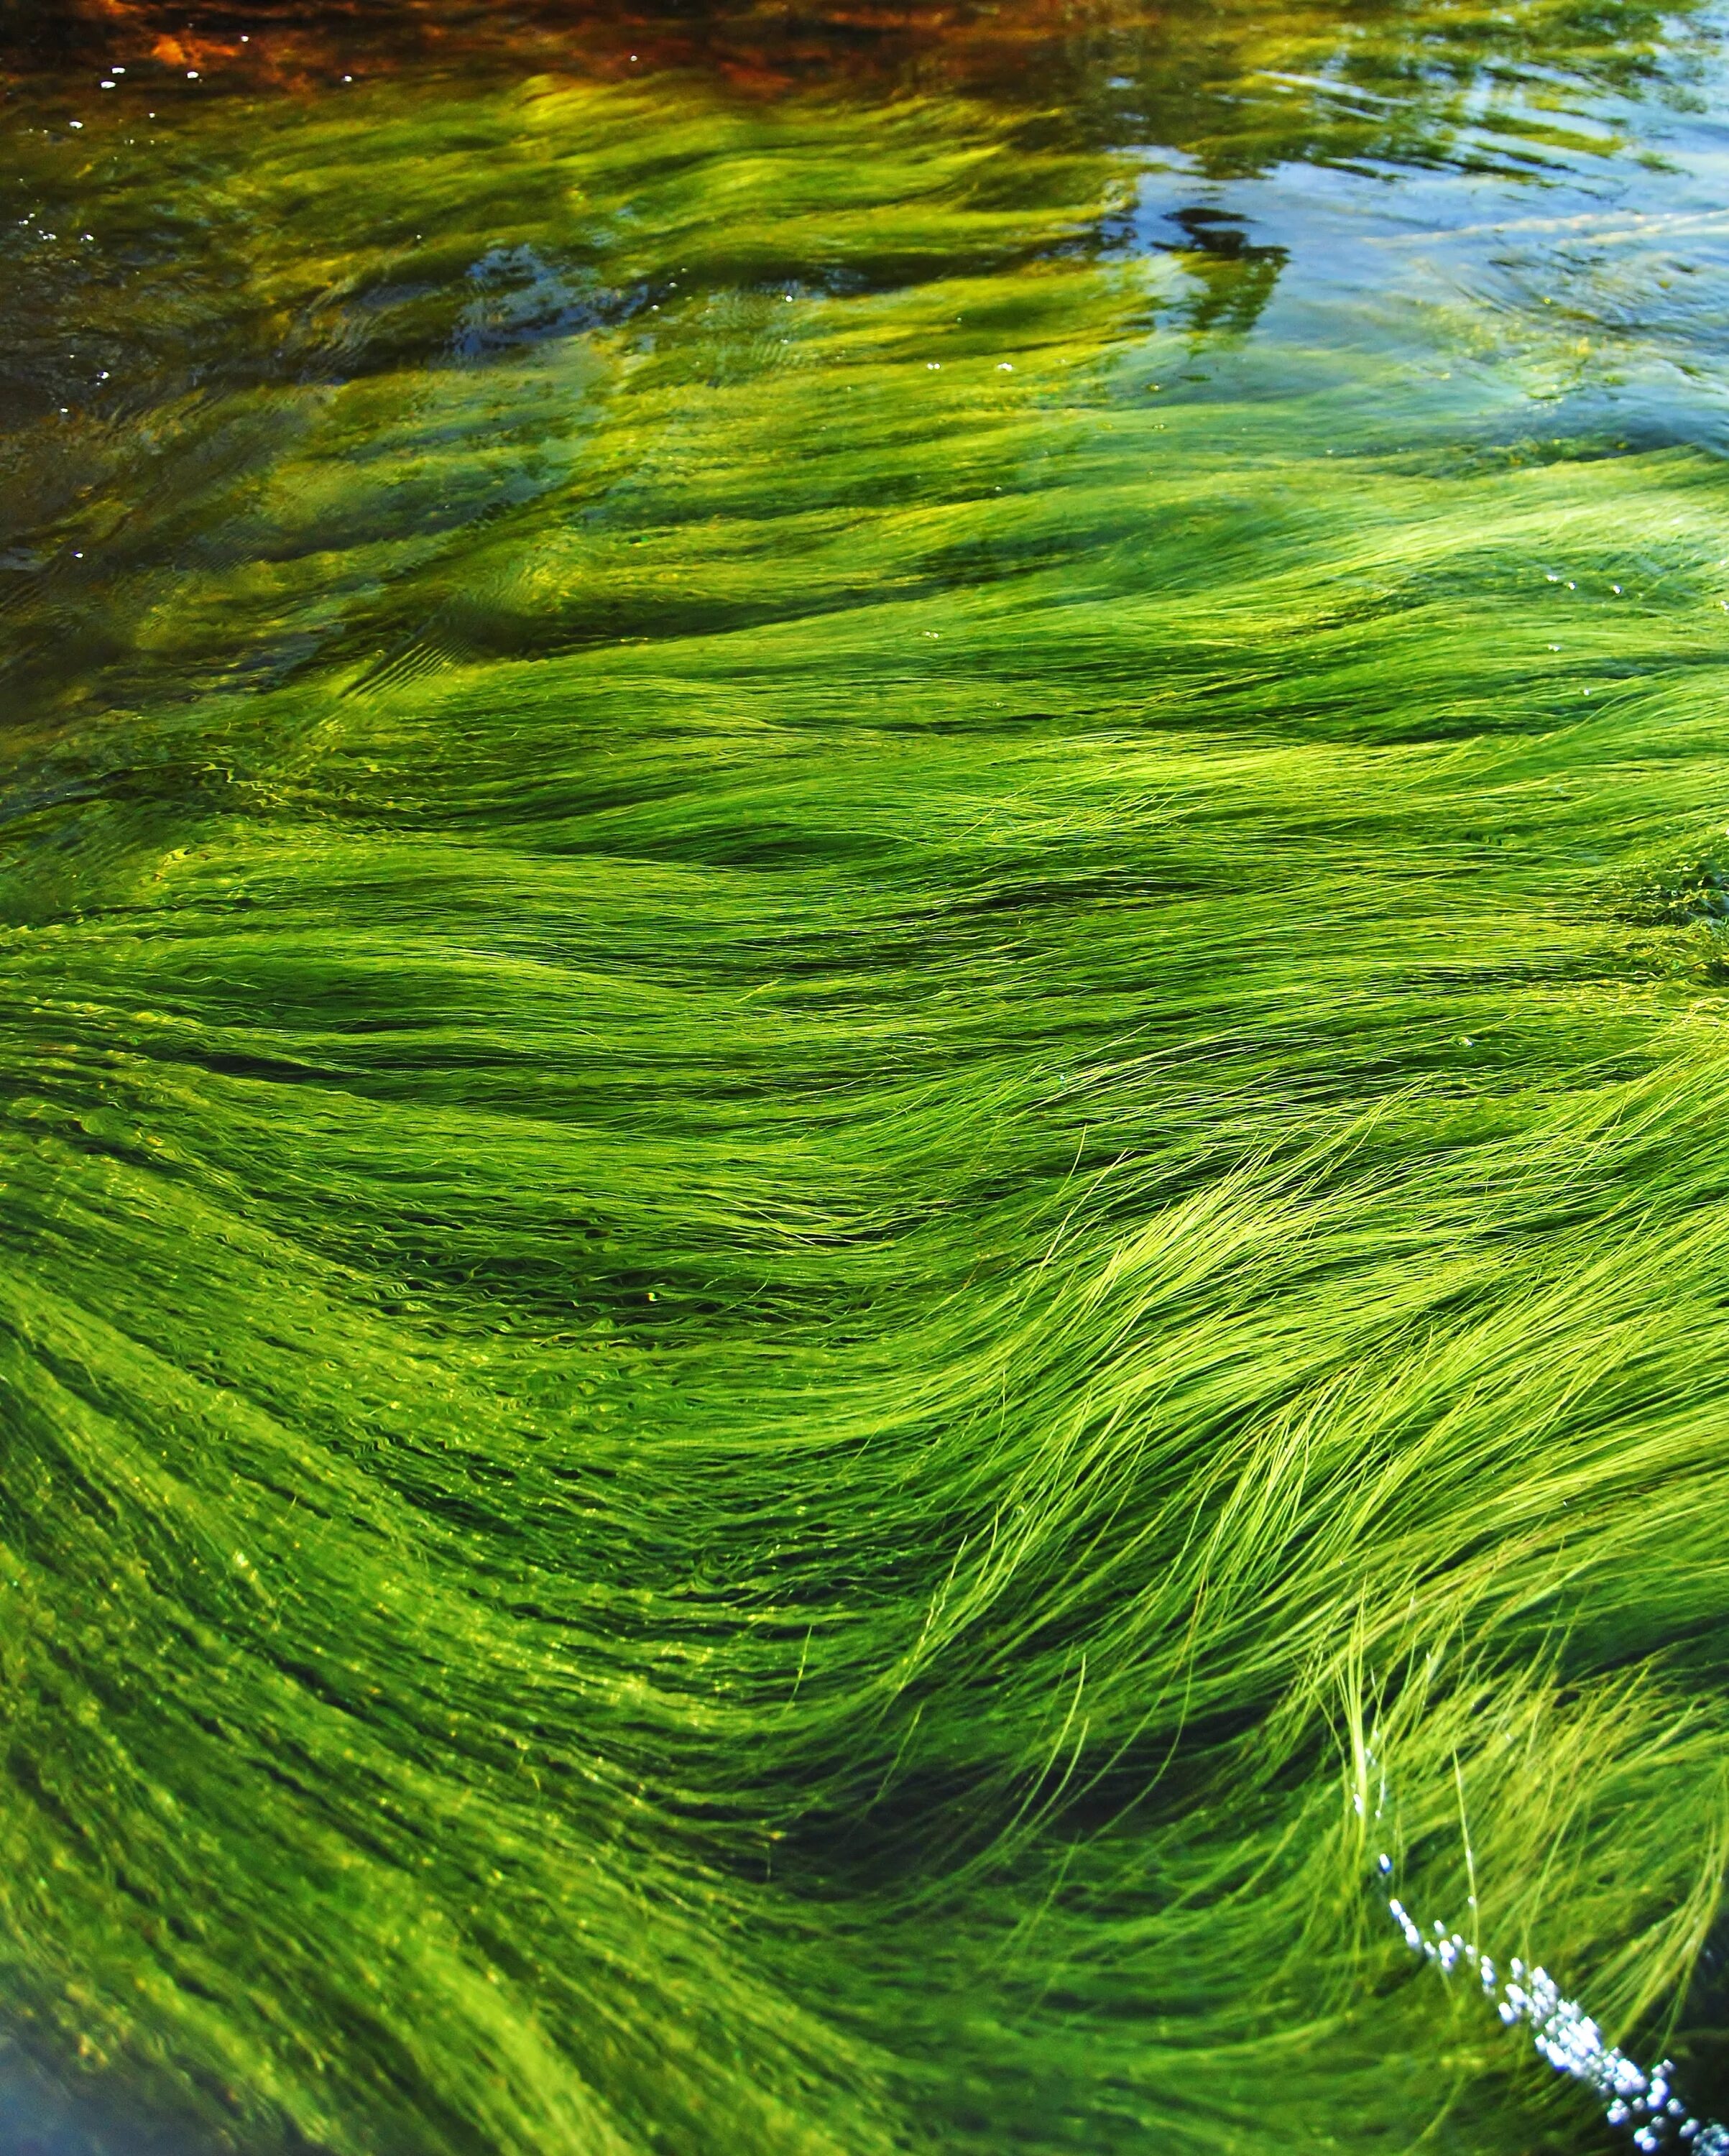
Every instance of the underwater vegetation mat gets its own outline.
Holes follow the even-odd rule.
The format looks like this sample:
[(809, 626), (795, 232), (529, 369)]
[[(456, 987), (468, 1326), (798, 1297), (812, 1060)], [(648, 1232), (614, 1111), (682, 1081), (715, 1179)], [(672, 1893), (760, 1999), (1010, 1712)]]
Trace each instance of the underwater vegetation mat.
[(1729, 1451), (1725, 479), (1713, 445), (1648, 416), (1675, 372), (1675, 325), (1593, 257), (1610, 331), (1431, 281), (1256, 324), (1281, 264), (1198, 219), (1132, 248), (1133, 161), (1055, 116), (926, 95), (744, 104), (705, 85), (428, 80), (316, 100), (209, 104), (150, 135), (131, 106), (18, 131), (10, 248), (37, 296), (8, 343), (7, 650), (0, 1149), (0, 1989), (32, 2056), (212, 2146), (362, 2156), (870, 2156), (875, 2151), (1580, 2150), (1598, 2115), (1482, 2002), (1408, 1964), (1382, 1887), (1557, 1975), (1614, 2034), (1711, 2094), (1710, 2012), (1681, 2010), (1729, 1860)]

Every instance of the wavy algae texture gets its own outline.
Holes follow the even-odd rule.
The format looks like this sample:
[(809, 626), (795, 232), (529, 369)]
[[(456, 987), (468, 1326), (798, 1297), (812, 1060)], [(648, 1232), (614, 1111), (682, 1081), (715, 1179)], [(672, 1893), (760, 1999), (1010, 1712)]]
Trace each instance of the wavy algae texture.
[[(915, 57), (860, 91), (471, 64), (210, 90), (186, 67), (10, 97), (0, 1169), (0, 1992), (17, 2060), (99, 2108), (92, 2145), (361, 2156), (1221, 2156), (1320, 2149), (1516, 2156), (1623, 2147), (1583, 2093), (1401, 1942), (1374, 1867), (1388, 1854), (1406, 1903), (1533, 1958), (1721, 2115), (1713, 1916), (1729, 1843), (1729, 1153), (1725, 480), (1685, 239), (1584, 191), (1639, 173), (1639, 16), (1497, 15), (1421, 9), (1244, 27), (1239, 85), (1157, 157), (1029, 64), (1014, 95)], [(1315, 272), (1209, 186), (1391, 203), (1404, 159), (1409, 244), (1340, 239)]]

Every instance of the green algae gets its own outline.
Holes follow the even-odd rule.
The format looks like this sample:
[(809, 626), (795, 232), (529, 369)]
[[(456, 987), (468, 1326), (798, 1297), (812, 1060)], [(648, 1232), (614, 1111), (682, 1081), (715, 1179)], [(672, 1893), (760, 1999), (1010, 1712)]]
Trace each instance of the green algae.
[[(931, 88), (748, 100), (703, 81), (415, 78), (18, 135), (30, 264), (98, 249), (110, 275), (47, 277), (5, 452), (16, 502), (3, 838), (0, 1966), (16, 2031), (44, 2063), (237, 2150), (667, 2152), (1580, 2148), (1592, 2116), (1484, 2013), (1409, 1972), (1369, 1881), (1385, 1848), (1408, 1899), (1547, 1963), (1629, 2041), (1673, 2029), (1708, 2100), (1710, 2013), (1682, 2005), (1724, 1871), (1726, 1254), (1722, 475), (1699, 314), (1662, 306), (1665, 256), (1610, 187), (1641, 107), (1519, 183), (1412, 57), (1442, 16), (1348, 59), (1326, 18), (1231, 48), (1242, 89), (1151, 160), (1073, 105)], [(1327, 263), (1163, 214), (1296, 157), (1415, 160), (1451, 223)], [(1544, 14), (1500, 55), (1562, 107), (1629, 91), (1644, 19)], [(1403, 136), (1275, 132), (1263, 74), (1327, 66), (1347, 88), (1409, 82)], [(1449, 237), (1485, 200), (1494, 242)]]

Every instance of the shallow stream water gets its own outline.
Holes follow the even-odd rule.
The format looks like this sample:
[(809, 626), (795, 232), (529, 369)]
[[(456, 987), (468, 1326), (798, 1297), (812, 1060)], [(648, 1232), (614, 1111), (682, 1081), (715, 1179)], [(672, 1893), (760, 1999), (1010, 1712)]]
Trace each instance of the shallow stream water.
[(1337, 1736), (1379, 1683), (1376, 1821), (1413, 1907), (1460, 1921), (1501, 1849), (1499, 1925), (1721, 2106), (1711, 1905), (1722, 1857), (1717, 1071), (1729, 798), (1717, 775), (1729, 594), (1729, 65), (1720, 13), (1619, 0), (846, 9), (50, 5), (0, 6), (0, 875), (6, 955), (4, 1228), (0, 1998), (20, 2063), (0, 2089), (0, 2151), (818, 2152), (1623, 2147), (1591, 2103), (1421, 1968), (1409, 1972), (1336, 1789)]

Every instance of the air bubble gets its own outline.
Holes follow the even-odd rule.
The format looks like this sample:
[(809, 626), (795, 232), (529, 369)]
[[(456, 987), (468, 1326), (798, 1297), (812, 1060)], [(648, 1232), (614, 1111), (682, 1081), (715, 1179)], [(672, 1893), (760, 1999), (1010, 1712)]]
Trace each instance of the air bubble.
[[(1516, 1956), (1510, 1964), (1513, 1979), (1498, 1985), (1494, 1962), (1438, 1919), (1434, 1924), (1434, 1939), (1426, 1938), (1400, 1901), (1392, 1897), (1387, 1904), (1409, 1948), (1437, 1963), (1445, 1975), (1460, 1964), (1475, 1971), (1503, 2025), (1529, 2025), (1534, 2047), (1557, 2071), (1583, 2083), (1603, 2100), (1606, 2120), (1614, 2127), (1643, 2120), (1633, 2140), (1645, 2156), (1686, 2145), (1690, 2156), (1729, 2156), (1729, 2128), (1701, 2124), (1671, 2093), (1672, 2062), (1664, 2060), (1648, 2075), (1622, 2051), (1606, 2044), (1598, 2025), (1574, 2000), (1563, 1997), (1555, 1980), (1541, 1966), (1526, 1972)], [(1384, 1856), (1377, 1861), (1384, 1876), (1389, 1864)]]

